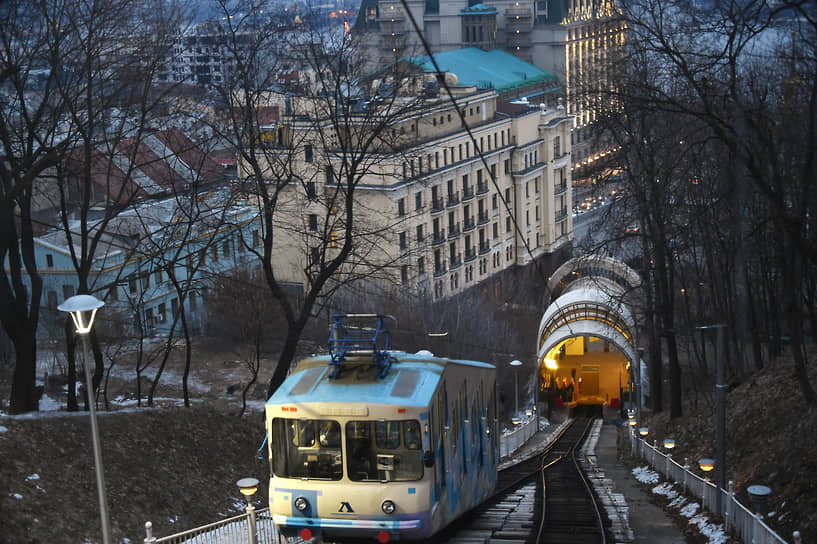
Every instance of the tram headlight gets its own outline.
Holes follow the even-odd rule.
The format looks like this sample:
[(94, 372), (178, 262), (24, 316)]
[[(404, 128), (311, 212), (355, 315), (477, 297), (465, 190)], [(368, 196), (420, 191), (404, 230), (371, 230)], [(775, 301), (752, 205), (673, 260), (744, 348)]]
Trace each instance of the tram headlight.
[(294, 505), (296, 509), (300, 512), (301, 512), (305, 511), (308, 507), (309, 505), (307, 500), (303, 497), (299, 496), (294, 501)]
[(390, 500), (386, 500), (382, 503), (381, 507), (382, 511), (386, 514), (389, 515), (394, 513), (396, 509), (396, 506), (394, 502)]

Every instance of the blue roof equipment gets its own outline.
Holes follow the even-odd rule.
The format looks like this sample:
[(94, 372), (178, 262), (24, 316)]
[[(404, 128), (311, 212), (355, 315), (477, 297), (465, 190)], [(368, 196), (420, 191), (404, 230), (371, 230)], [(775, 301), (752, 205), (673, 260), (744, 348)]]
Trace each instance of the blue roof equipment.
[(332, 314), (333, 322), (328, 343), (330, 355), (329, 367), (333, 367), (328, 377), (333, 379), (338, 377), (344, 360), (349, 357), (371, 356), (374, 364), (377, 369), (377, 377), (382, 379), (387, 375), (392, 363), (389, 353), (390, 345), (390, 334), (385, 325), (384, 319), (395, 319), (391, 316), (375, 314)]

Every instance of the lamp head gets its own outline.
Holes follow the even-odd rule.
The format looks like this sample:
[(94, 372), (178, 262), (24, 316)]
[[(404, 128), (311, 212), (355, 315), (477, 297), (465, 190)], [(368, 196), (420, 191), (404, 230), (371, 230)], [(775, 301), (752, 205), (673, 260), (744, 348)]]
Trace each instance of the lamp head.
[(97, 310), (105, 303), (90, 295), (85, 294), (81, 294), (70, 297), (57, 307), (58, 310), (70, 313), (78, 334), (87, 334), (91, 331)]
[(515, 367), (523, 365), (524, 364), (520, 361), (518, 360), (514, 360), (510, 362), (510, 365)]
[(708, 472), (713, 471), (715, 467), (714, 460), (710, 458), (703, 458), (698, 461), (700, 469), (704, 472)]
[(675, 446), (675, 441), (674, 439), (666, 438), (668, 439), (664, 439), (663, 444), (664, 448), (669, 449), (673, 449)]
[(647, 435), (649, 431), (648, 427), (640, 427), (638, 433), (639, 431), (639, 435), (644, 436), (646, 436)]
[(240, 492), (249, 500), (257, 491), (257, 487), (260, 482), (256, 478), (244, 478), (236, 482), (236, 485), (240, 488)]

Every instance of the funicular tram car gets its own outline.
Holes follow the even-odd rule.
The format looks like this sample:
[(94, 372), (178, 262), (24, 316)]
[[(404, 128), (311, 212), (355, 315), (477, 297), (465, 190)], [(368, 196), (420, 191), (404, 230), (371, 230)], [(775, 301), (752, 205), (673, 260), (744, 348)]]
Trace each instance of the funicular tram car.
[(332, 540), (371, 538), (382, 542), (428, 538), (490, 495), (496, 484), (499, 444), (496, 414), (496, 367), (487, 363), (436, 357), (427, 352), (411, 353), (391, 350), (382, 315), (335, 315), (327, 355), (304, 358), (266, 404), (266, 420), (271, 468), (269, 495), (271, 517), (281, 535)]

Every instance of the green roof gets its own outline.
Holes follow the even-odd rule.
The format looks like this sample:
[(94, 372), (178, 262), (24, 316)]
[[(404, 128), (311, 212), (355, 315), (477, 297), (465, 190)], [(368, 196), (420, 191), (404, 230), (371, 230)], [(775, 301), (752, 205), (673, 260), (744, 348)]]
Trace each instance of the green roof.
[[(493, 88), (500, 92), (506, 91), (550, 80), (556, 80), (556, 76), (539, 68), (504, 51), (500, 50), (485, 51), (474, 47), (434, 54), (434, 57), (441, 71), (455, 73), (461, 85), (474, 85), (480, 88)], [(412, 58), (411, 61), (427, 71), (434, 72), (436, 67), (428, 56)]]

